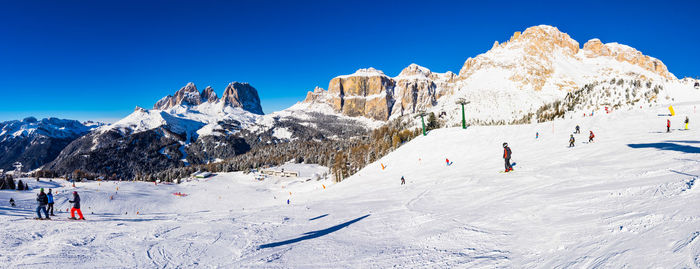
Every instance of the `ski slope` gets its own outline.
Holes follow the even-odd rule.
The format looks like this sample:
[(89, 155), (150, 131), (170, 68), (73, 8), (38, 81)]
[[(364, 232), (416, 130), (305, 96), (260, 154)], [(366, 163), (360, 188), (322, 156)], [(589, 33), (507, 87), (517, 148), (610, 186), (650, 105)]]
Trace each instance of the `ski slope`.
[[(174, 185), (139, 182), (81, 182), (74, 188), (64, 181), (30, 183), (33, 192), (0, 191), (0, 268), (25, 268), (40, 265), (63, 265), (84, 268), (104, 267), (152, 268), (245, 267), (268, 268), (373, 268), (399, 267), (412, 268), (700, 268), (700, 193), (697, 179), (700, 174), (700, 138), (696, 126), (700, 119), (695, 112), (698, 101), (674, 105), (677, 115), (671, 118), (673, 132), (665, 133), (667, 108), (658, 107), (614, 112), (538, 124), (439, 129), (413, 140), (340, 183), (272, 177), (260, 182), (243, 173), (219, 174), (207, 180)], [(56, 208), (65, 210), (54, 221), (33, 221), (34, 197), (38, 186), (59, 188)], [(67, 196), (75, 189), (81, 193), (85, 222), (66, 221)], [(514, 173), (503, 174), (502, 142), (508, 142), (513, 152)], [(568, 139), (577, 123), (582, 129), (574, 148), (568, 148)], [(686, 115), (690, 117), (690, 130), (679, 130)], [(595, 132), (596, 142), (587, 144), (588, 130)], [(9, 197), (15, 197), (19, 208), (8, 208)], [(187, 193), (186, 197), (174, 196), (174, 192)], [(401, 176), (406, 177), (406, 185), (400, 185)], [(454, 163), (446, 167), (445, 157)]]

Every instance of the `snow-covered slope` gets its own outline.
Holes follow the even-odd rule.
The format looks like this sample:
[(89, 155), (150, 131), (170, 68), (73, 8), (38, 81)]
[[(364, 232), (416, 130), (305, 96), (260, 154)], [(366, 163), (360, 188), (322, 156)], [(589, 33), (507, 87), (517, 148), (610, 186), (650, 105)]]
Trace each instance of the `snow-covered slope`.
[[(677, 116), (668, 118), (665, 105), (601, 113), (534, 124), (437, 129), (412, 141), (340, 183), (275, 177), (258, 182), (253, 174), (223, 173), (206, 180), (170, 185), (136, 182), (103, 182), (77, 183), (75, 190), (64, 181), (35, 183), (29, 180), (33, 192), (0, 191), (0, 252), (0, 263), (13, 268), (24, 268), (46, 263), (78, 267), (184, 267), (353, 268), (398, 267), (423, 268), (693, 268), (700, 266), (700, 198), (698, 187), (700, 152), (697, 109), (700, 98), (674, 105)], [(67, 222), (62, 211), (54, 222), (24, 219), (34, 215), (34, 194), (39, 186), (58, 188), (56, 208), (65, 212), (70, 191), (80, 191), (87, 222)], [(510, 143), (516, 172), (503, 175), (502, 142)], [(576, 124), (584, 129), (573, 148), (568, 148), (568, 139)], [(5, 202), (12, 196), (20, 207), (11, 209)], [(597, 135), (594, 143), (586, 143), (589, 129)], [(672, 120), (672, 133), (665, 133), (666, 118)], [(686, 115), (690, 120), (690, 131), (681, 127)], [(405, 176), (407, 185), (400, 185), (400, 177)], [(185, 197), (174, 196), (176, 192), (189, 194)], [(454, 164), (445, 166), (447, 157)]]

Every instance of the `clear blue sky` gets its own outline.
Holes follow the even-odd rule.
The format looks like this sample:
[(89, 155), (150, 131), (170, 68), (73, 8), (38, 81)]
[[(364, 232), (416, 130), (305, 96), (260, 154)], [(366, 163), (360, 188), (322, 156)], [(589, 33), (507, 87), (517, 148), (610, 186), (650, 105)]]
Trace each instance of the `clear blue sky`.
[(700, 76), (700, 1), (637, 1), (625, 3), (610, 1), (567, 1), (533, 2), (482, 1), (470, 3), (466, 1), (399, 1), (391, 2), (369, 1), (225, 1), (101, 1), (26, 1), (0, 1), (0, 88), (3, 102), (0, 106), (0, 120), (16, 119), (31, 115), (112, 121), (128, 115), (136, 105), (148, 108), (161, 97), (170, 94), (192, 80), (200, 89), (210, 84), (220, 96), (229, 81), (249, 82), (258, 89), (266, 113), (283, 109), (303, 99), (306, 93), (317, 85), (325, 88), (334, 76), (351, 73), (359, 68), (374, 67), (394, 77), (407, 65), (415, 63), (439, 72), (458, 71), (466, 59), (487, 51), (495, 40), (505, 41), (514, 33), (533, 25), (546, 24), (556, 26), (581, 43), (595, 37), (603, 41), (627, 44), (663, 61), (677, 77)]

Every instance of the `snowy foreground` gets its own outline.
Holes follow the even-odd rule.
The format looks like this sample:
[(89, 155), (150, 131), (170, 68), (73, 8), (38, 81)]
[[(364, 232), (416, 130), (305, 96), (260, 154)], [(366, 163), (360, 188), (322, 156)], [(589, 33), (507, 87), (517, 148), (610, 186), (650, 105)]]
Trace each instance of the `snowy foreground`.
[[(675, 106), (678, 116), (672, 118), (673, 133), (665, 134), (665, 108), (624, 111), (533, 125), (457, 128), (436, 130), (407, 144), (343, 182), (317, 181), (300, 182), (289, 179), (269, 178), (261, 182), (240, 173), (220, 174), (208, 180), (190, 182), (178, 185), (103, 182), (77, 183), (87, 222), (66, 221), (67, 196), (73, 189), (62, 181), (40, 183), (59, 190), (56, 207), (64, 211), (53, 221), (32, 220), (37, 183), (30, 180), (33, 192), (0, 191), (0, 268), (20, 268), (41, 265), (67, 265), (77, 267), (126, 267), (130, 268), (193, 267), (267, 267), (324, 268), (424, 267), (603, 268), (700, 268), (700, 181), (700, 137), (695, 127), (700, 119), (694, 111), (696, 103)], [(514, 173), (504, 174), (501, 143), (508, 141), (516, 164)], [(582, 131), (574, 148), (568, 148), (568, 136), (579, 123)], [(678, 130), (685, 115), (690, 115), (691, 131)], [(586, 143), (589, 129), (596, 133), (596, 143)], [(19, 209), (8, 207), (7, 201), (12, 196), (18, 201)], [(400, 176), (406, 176), (406, 185), (400, 185)], [(174, 192), (187, 193), (186, 197), (174, 196)], [(445, 166), (445, 157), (455, 163)]]

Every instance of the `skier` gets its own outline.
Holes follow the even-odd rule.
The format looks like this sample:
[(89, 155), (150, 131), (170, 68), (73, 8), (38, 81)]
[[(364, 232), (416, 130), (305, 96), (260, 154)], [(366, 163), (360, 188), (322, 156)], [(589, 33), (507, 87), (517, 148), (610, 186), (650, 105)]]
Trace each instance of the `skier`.
[(49, 189), (48, 194), (47, 192), (48, 204), (47, 212), (48, 212), (50, 216), (55, 216), (54, 213), (54, 200), (52, 192), (52, 189)]
[(405, 179), (403, 175), (401, 178), (401, 185), (404, 185), (405, 183)]
[(48, 215), (46, 208), (48, 201), (47, 195), (45, 193), (43, 188), (41, 188), (36, 200), (37, 200), (38, 204), (36, 211), (37, 215), (38, 215), (37, 219), (42, 219), (41, 217), (41, 213), (39, 212), (43, 211), (46, 216), (46, 219), (50, 220), (50, 218)]
[(685, 130), (688, 130), (689, 119), (686, 115), (685, 122)]
[(536, 132), (536, 139), (540, 138), (539, 137), (539, 132)]
[(670, 119), (667, 119), (667, 133), (670, 132), (670, 125), (671, 127)]
[(450, 160), (446, 158), (446, 164), (447, 166), (451, 166), (452, 162), (448, 161)]
[(14, 200), (13, 199), (12, 197), (9, 201), (10, 205), (13, 207), (17, 206), (16, 205)]
[(511, 154), (511, 150), (508, 146), (508, 144), (504, 142), (503, 144), (504, 152), (503, 159), (504, 157), (505, 163), (505, 172), (509, 172), (514, 170), (513, 169), (510, 162)]
[(573, 147), (575, 146), (574, 142), (575, 144), (575, 139), (573, 134), (571, 134), (569, 142), (570, 142), (570, 146), (568, 147)]
[(590, 130), (589, 139), (589, 143), (593, 142), (593, 140), (595, 136), (593, 132), (591, 131)]
[(580, 134), (580, 126), (578, 125), (576, 125), (575, 130), (574, 134), (575, 133), (576, 134)]
[(69, 203), (73, 203), (73, 205), (71, 209), (71, 217), (68, 219), (71, 219), (76, 220), (75, 215), (76, 211), (77, 212), (79, 217), (80, 217), (80, 220), (85, 220), (80, 209), (80, 198), (76, 190), (73, 193), (73, 200), (70, 200)]

